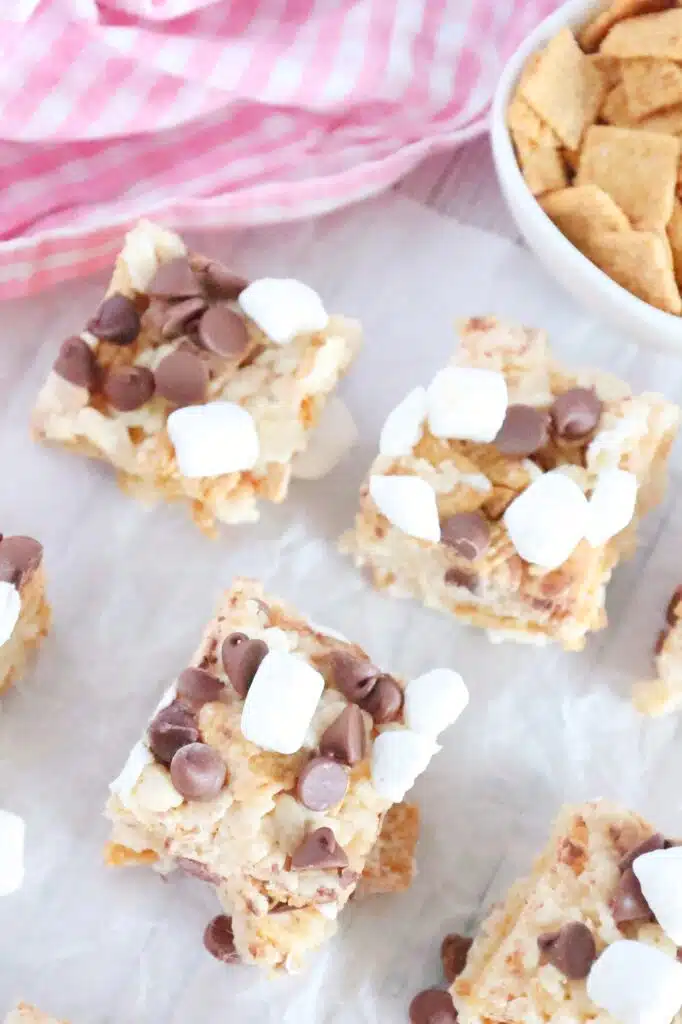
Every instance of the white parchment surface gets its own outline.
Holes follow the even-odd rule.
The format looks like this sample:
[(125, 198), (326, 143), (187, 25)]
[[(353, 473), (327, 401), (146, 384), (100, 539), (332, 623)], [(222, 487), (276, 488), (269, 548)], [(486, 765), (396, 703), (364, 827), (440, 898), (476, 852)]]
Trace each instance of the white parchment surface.
[[(0, 1016), (19, 996), (79, 1024), (404, 1024), (410, 997), (423, 986), (440, 982), (438, 947), (446, 930), (471, 930), (487, 905), (529, 864), (560, 804), (599, 795), (615, 797), (649, 815), (663, 828), (682, 835), (682, 747), (679, 717), (648, 721), (629, 706), (630, 684), (651, 672), (650, 653), (670, 592), (682, 579), (682, 516), (679, 510), (679, 454), (666, 504), (646, 522), (638, 555), (616, 573), (608, 598), (610, 625), (580, 655), (512, 645), (492, 646), (482, 634), (415, 606), (375, 594), (333, 546), (353, 517), (358, 486), (374, 452), (383, 417), (410, 386), (426, 382), (451, 352), (454, 316), (494, 312), (547, 328), (563, 359), (617, 371), (639, 389), (659, 389), (682, 401), (682, 361), (639, 348), (589, 319), (550, 281), (529, 255), (494, 236), (464, 228), (404, 199), (389, 197), (312, 224), (193, 241), (250, 274), (294, 274), (319, 289), (329, 309), (362, 317), (367, 344), (342, 390), (361, 428), (361, 443), (348, 460), (321, 483), (297, 483), (285, 507), (264, 507), (260, 525), (225, 529), (217, 542), (202, 537), (179, 506), (147, 508), (119, 493), (108, 468), (66, 453), (37, 447), (26, 436), (30, 407), (61, 339), (80, 328), (100, 297), (103, 281), (70, 286), (37, 300), (0, 307), (0, 530), (35, 535), (43, 544), (55, 625), (30, 676), (2, 700), (0, 711), (0, 804), (28, 820), (25, 888), (0, 902)], [(205, 953), (200, 937), (217, 904), (210, 888), (188, 877), (163, 881), (148, 870), (112, 871), (101, 864), (107, 826), (101, 815), (109, 781), (117, 774), (165, 685), (185, 665), (219, 596), (235, 574), (252, 575), (315, 619), (357, 639), (381, 664), (407, 677), (441, 664), (460, 669), (471, 689), (471, 704), (412, 793), (424, 812), (419, 876), (409, 894), (374, 898), (343, 913), (339, 935), (295, 978), (268, 980), (251, 968), (225, 967)]]

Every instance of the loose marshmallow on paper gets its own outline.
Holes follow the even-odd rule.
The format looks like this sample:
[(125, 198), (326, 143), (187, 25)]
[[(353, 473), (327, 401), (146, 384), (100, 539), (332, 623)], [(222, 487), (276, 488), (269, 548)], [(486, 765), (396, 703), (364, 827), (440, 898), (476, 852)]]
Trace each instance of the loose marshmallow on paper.
[(400, 457), (411, 453), (421, 437), (427, 411), (427, 397), (426, 388), (418, 387), (408, 393), (405, 397), (389, 414), (383, 426), (380, 437), (379, 450), (381, 455), (391, 457)]
[(435, 437), (468, 440), (484, 443), (492, 442), (501, 428), (508, 406), (508, 392), (504, 376), (496, 371), (473, 367), (447, 367), (436, 374), (428, 389), (427, 398), (429, 428)]
[(468, 704), (469, 694), (463, 679), (457, 672), (442, 668), (433, 670), (410, 681), (406, 686), (404, 701), (406, 725), (413, 731), (435, 738), (446, 728), (456, 721)]
[(297, 655), (278, 651), (270, 651), (265, 657), (257, 670), (246, 697), (241, 718), (241, 729), (245, 738), (264, 749), (284, 754), (292, 754), (301, 749), (324, 687), (323, 676)]
[(431, 738), (408, 729), (388, 729), (377, 736), (372, 749), (372, 780), (374, 787), (379, 795), (395, 803), (400, 802), (419, 776), (428, 766), (433, 756), (441, 747)]
[(380, 512), (395, 526), (407, 534), (416, 538), (436, 543), (440, 541), (441, 532), (435, 491), (425, 480), (413, 475), (371, 475), (369, 483), (369, 493)]
[(24, 878), (24, 863), (25, 823), (21, 817), (11, 812), (4, 810), (0, 810), (0, 896), (8, 895), (21, 888)]
[(588, 502), (580, 488), (567, 474), (553, 470), (534, 480), (508, 507), (504, 515), (504, 521), (511, 540), (518, 553), (525, 561), (549, 570), (557, 568), (568, 558), (585, 535), (588, 521)]
[(649, 945), (632, 940), (618, 940), (605, 948), (592, 967), (586, 983), (588, 997), (596, 1006), (610, 1014), (621, 1024), (669, 1024), (682, 1006), (682, 965), (672, 957)]
[(212, 477), (253, 468), (258, 459), (260, 448), (259, 438), (253, 418), (248, 410), (232, 402), (218, 401), (207, 404), (183, 407), (173, 411), (167, 419), (168, 434), (174, 447), (179, 471), (186, 478)]
[(332, 396), (324, 407), (317, 425), (310, 434), (306, 448), (295, 456), (292, 462), (292, 473), (295, 478), (307, 480), (317, 480), (322, 478), (334, 469), (355, 445), (359, 436), (357, 427), (347, 406), (337, 396)]
[(242, 309), (273, 342), (281, 345), (290, 343), (297, 335), (313, 333), (322, 330), (328, 325), (329, 317), (318, 294), (306, 284), (294, 279), (263, 278), (254, 281), (241, 292), (238, 301)]
[(586, 533), (586, 538), (592, 547), (600, 546), (619, 533), (632, 521), (636, 509), (638, 482), (634, 473), (618, 468), (610, 468), (601, 471), (588, 503), (589, 511)]
[(634, 860), (632, 867), (641, 887), (643, 895), (659, 925), (677, 946), (682, 946), (682, 847), (672, 847), (643, 854)]

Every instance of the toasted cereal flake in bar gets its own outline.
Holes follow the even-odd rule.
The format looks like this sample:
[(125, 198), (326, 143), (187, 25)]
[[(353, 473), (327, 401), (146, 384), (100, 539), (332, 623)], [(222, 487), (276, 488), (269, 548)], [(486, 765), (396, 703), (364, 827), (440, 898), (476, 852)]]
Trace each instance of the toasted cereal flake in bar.
[[(666, 477), (666, 460), (679, 423), (680, 410), (658, 394), (633, 395), (625, 382), (596, 371), (573, 372), (553, 361), (543, 331), (507, 325), (491, 317), (477, 317), (460, 324), (460, 345), (449, 366), (474, 367), (504, 376), (510, 405), (500, 433), (491, 444), (433, 436), (426, 422), (411, 453), (397, 457), (378, 455), (370, 470), (370, 476), (414, 475), (432, 488), (439, 514), (441, 540), (427, 541), (409, 535), (384, 515), (373, 502), (368, 483), (363, 484), (355, 527), (341, 538), (341, 549), (370, 572), (375, 586), (395, 596), (413, 596), (429, 606), (491, 631), (492, 637), (536, 643), (556, 641), (568, 650), (582, 650), (588, 633), (606, 625), (605, 590), (615, 565), (634, 550), (639, 520), (660, 500)], [(506, 512), (533, 484), (537, 491), (530, 507), (554, 552), (561, 549), (562, 537), (553, 535), (563, 509), (546, 509), (541, 502), (567, 487), (537, 488), (545, 474), (559, 472), (572, 478), (571, 498), (582, 515), (593, 515), (589, 499), (603, 472), (618, 468), (636, 477), (637, 506), (631, 523), (595, 548), (582, 539), (559, 567), (526, 561), (517, 545), (518, 516)], [(470, 486), (474, 477), (487, 479), (488, 488)]]
[[(227, 594), (189, 666), (169, 690), (120, 776), (113, 782), (106, 813), (113, 827), (105, 859), (113, 866), (149, 862), (164, 873), (176, 867), (214, 884), (229, 922), (230, 939), (242, 961), (284, 971), (298, 970), (307, 954), (335, 931), (336, 919), (364, 872), (365, 893), (396, 891), (410, 884), (419, 816), (410, 806), (396, 807), (376, 789), (372, 750), (386, 729), (395, 737), (415, 737), (403, 721), (403, 683), (376, 670), (360, 647), (323, 632), (253, 582), (240, 579)], [(322, 688), (315, 708), (304, 713), (304, 702), (294, 699), (299, 683), (307, 687), (316, 675)], [(257, 732), (267, 737), (267, 749), (244, 736), (247, 717), (250, 736)], [(292, 752), (291, 735), (305, 733), (302, 744)], [(279, 682), (267, 666), (274, 657), (279, 667)], [(282, 702), (275, 688), (287, 686), (287, 700)], [(270, 722), (268, 707), (277, 711)]]
[[(238, 299), (249, 283), (219, 263), (188, 251), (178, 235), (143, 221), (128, 234), (102, 305), (81, 335), (65, 341), (37, 400), (32, 419), (33, 437), (111, 463), (124, 490), (143, 500), (183, 500), (200, 529), (214, 533), (216, 523), (252, 522), (259, 517), (259, 500), (284, 501), (296, 455), (305, 450), (327, 401), (360, 348), (362, 332), (357, 321), (325, 313), (318, 300), (315, 331), (308, 328), (311, 290), (286, 280), (260, 296), (258, 308), (278, 337), (271, 339), (241, 307)], [(286, 320), (283, 344), (278, 331)], [(216, 413), (215, 405), (228, 405)]]
[(17, 679), (21, 678), (33, 654), (49, 631), (51, 620), (51, 609), (46, 597), (42, 545), (32, 538), (23, 536), (8, 536), (0, 539), (0, 694)]

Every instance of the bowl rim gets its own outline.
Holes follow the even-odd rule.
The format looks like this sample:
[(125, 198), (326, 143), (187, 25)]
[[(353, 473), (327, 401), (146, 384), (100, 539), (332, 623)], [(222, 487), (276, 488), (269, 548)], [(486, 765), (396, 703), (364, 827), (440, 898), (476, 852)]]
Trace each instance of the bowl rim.
[(567, 0), (525, 37), (504, 66), (492, 101), (490, 126), (493, 157), (498, 177), (505, 192), (505, 183), (513, 193), (514, 203), (518, 206), (514, 216), (533, 219), (546, 238), (554, 232), (558, 258), (562, 259), (568, 271), (573, 271), (577, 277), (593, 276), (595, 284), (612, 305), (620, 305), (622, 313), (641, 322), (645, 320), (654, 332), (657, 328), (667, 334), (676, 325), (682, 343), (682, 316), (664, 311), (641, 299), (616, 282), (583, 254), (555, 225), (532, 194), (521, 172), (507, 124), (506, 113), (513, 90), (529, 57), (563, 28), (578, 25), (593, 11), (603, 7), (599, 0)]

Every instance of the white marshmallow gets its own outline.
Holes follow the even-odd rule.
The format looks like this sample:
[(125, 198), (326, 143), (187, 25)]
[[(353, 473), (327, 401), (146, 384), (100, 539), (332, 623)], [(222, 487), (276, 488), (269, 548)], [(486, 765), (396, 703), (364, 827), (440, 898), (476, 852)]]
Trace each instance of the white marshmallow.
[(436, 437), (454, 439), (469, 440), (486, 443), (493, 441), (502, 426), (508, 406), (508, 393), (505, 378), (501, 373), (487, 369), (471, 367), (447, 367), (437, 373), (428, 389), (427, 398), (429, 428)]
[(110, 783), (109, 788), (110, 792), (116, 795), (124, 806), (130, 808), (132, 793), (144, 769), (154, 762), (154, 758), (146, 745), (142, 742), (138, 742), (131, 750), (124, 766), (118, 777)]
[(649, 945), (632, 940), (618, 940), (607, 947), (591, 968), (586, 984), (588, 997), (595, 1005), (609, 1014), (621, 1024), (669, 1024), (682, 1006), (682, 965), (672, 957)]
[(145, 768), (132, 794), (132, 800), (137, 806), (154, 813), (164, 813), (181, 805), (184, 799), (172, 783), (169, 773), (161, 765), (154, 763)]
[(372, 763), (371, 768), (373, 785), (379, 795), (395, 803), (400, 802), (419, 776), (428, 766), (433, 756), (441, 747), (431, 738), (408, 729), (388, 729), (377, 736), (372, 749)]
[(292, 462), (292, 472), (294, 477), (307, 480), (317, 480), (322, 478), (334, 469), (355, 445), (359, 436), (357, 427), (347, 406), (338, 397), (333, 396), (324, 407), (317, 425), (310, 434), (306, 448), (295, 456)]
[(371, 475), (369, 483), (369, 493), (380, 512), (396, 527), (411, 536), (436, 543), (440, 541), (441, 532), (435, 491), (425, 480), (413, 475)]
[(324, 687), (323, 676), (297, 655), (279, 651), (271, 651), (265, 657), (258, 668), (245, 699), (241, 719), (241, 729), (245, 738), (264, 749), (284, 754), (293, 754), (301, 748)]
[(568, 476), (558, 471), (551, 471), (534, 480), (509, 506), (504, 515), (504, 522), (512, 542), (518, 553), (525, 561), (550, 570), (558, 567), (567, 559), (585, 535), (588, 519), (588, 502), (579, 486)]
[(638, 480), (634, 473), (618, 468), (610, 468), (601, 471), (588, 503), (589, 509), (586, 537), (591, 546), (596, 547), (603, 545), (627, 526), (634, 516), (637, 499)]
[(167, 424), (168, 433), (175, 450), (179, 473), (188, 478), (212, 477), (252, 468), (258, 460), (260, 448), (259, 438), (253, 418), (248, 410), (232, 402), (216, 401), (205, 405), (187, 406), (173, 411), (168, 417)]
[(24, 863), (25, 823), (21, 817), (11, 812), (4, 810), (0, 810), (0, 896), (11, 894), (21, 888), (24, 878)]
[(295, 279), (262, 278), (254, 281), (241, 292), (238, 302), (242, 309), (273, 342), (280, 345), (287, 344), (300, 334), (308, 334), (322, 330), (328, 325), (329, 317), (318, 294), (309, 286)]
[(677, 946), (682, 946), (682, 847), (672, 847), (646, 853), (636, 858), (632, 866), (640, 885), (645, 899), (661, 927)]
[(382, 428), (379, 445), (379, 451), (382, 456), (398, 457), (410, 454), (421, 437), (427, 412), (427, 396), (426, 389), (420, 386), (409, 392), (405, 397), (389, 414)]
[(469, 694), (462, 677), (456, 672), (449, 669), (442, 668), (430, 671), (410, 681), (406, 686), (404, 699), (405, 721), (408, 727), (416, 732), (435, 738), (446, 728), (455, 722), (468, 704)]
[(10, 638), (17, 624), (21, 610), (21, 599), (19, 591), (11, 582), (0, 581), (0, 646), (4, 645)]

